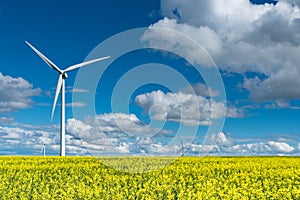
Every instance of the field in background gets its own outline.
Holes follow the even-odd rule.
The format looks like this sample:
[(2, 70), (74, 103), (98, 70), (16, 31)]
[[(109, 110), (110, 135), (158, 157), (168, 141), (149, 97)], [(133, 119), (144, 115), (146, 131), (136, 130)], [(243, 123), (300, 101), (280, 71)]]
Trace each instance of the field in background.
[(118, 167), (121, 171), (103, 165), (100, 161), (92, 157), (10, 157), (2, 156), (0, 160), (0, 199), (300, 199), (300, 157), (207, 157), (203, 158), (195, 157), (180, 157), (171, 164), (162, 169), (146, 173), (132, 173), (124, 172), (134, 163), (141, 163), (139, 171), (144, 171), (140, 168), (147, 168), (147, 163), (164, 162), (170, 158), (157, 157), (153, 158), (137, 157), (105, 157), (109, 162), (116, 166), (121, 163)]

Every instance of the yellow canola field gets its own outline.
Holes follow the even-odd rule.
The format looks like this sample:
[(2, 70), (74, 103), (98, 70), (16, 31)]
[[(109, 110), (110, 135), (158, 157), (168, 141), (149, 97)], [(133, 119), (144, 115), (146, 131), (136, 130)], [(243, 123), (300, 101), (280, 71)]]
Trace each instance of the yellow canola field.
[(171, 158), (163, 157), (105, 157), (111, 164), (121, 170), (106, 166), (98, 159), (91, 157), (10, 157), (2, 156), (0, 160), (0, 199), (76, 199), (200, 199), (279, 199), (300, 199), (300, 157), (207, 157), (203, 158), (197, 157), (181, 157), (162, 169), (143, 173), (143, 169), (139, 168), (137, 173), (129, 173), (124, 170), (130, 168), (131, 163), (141, 163), (142, 168), (146, 168), (149, 163), (162, 163)]

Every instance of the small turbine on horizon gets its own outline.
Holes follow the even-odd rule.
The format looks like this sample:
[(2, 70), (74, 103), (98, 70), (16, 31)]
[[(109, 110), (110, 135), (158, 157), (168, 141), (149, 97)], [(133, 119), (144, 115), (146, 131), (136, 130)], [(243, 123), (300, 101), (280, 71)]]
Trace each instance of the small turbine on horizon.
[(57, 101), (59, 94), (61, 90), (61, 115), (60, 134), (61, 134), (60, 141), (60, 156), (65, 156), (65, 79), (68, 79), (67, 72), (93, 63), (110, 58), (110, 56), (108, 56), (96, 59), (73, 65), (69, 67), (64, 70), (62, 70), (58, 67), (51, 61), (39, 51), (29, 43), (30, 42), (25, 41), (27, 45), (33, 49), (48, 65), (59, 73), (59, 77), (57, 85), (56, 90), (54, 101), (52, 109), (51, 120), (52, 121)]
[(46, 156), (46, 144), (44, 143), (41, 144), (43, 145), (41, 151), (42, 152), (44, 157)]
[(181, 139), (180, 138), (181, 145), (181, 149), (177, 152), (178, 153), (176, 154), (181, 153), (181, 156), (184, 156), (184, 154), (187, 150), (191, 150), (190, 147), (185, 147)]

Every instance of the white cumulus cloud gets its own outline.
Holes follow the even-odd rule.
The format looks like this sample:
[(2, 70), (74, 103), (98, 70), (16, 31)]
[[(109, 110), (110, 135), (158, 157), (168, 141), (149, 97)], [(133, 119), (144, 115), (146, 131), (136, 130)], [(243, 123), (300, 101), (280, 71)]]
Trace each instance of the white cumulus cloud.
[(300, 16), (299, 1), (295, 0), (281, 0), (276, 5), (271, 4), (255, 5), (248, 0), (208, 0), (200, 1), (188, 0), (184, 1), (176, 0), (173, 1), (161, 0), (161, 10), (162, 14), (165, 18), (150, 26), (149, 31), (144, 34), (143, 40), (153, 47), (166, 47), (171, 50), (185, 52), (185, 55), (196, 63), (205, 64), (205, 61), (195, 52), (193, 47), (184, 42), (180, 43), (179, 38), (172, 34), (151, 28), (151, 27), (166, 28), (180, 32), (192, 38), (205, 48), (220, 68), (232, 72), (242, 73), (247, 72), (254, 72), (263, 74), (266, 78), (245, 78), (244, 83), (244, 88), (250, 92), (250, 96), (252, 100), (260, 102), (267, 101), (287, 101), (300, 98), (300, 92), (297, 88), (300, 83), (300, 67), (298, 63), (300, 63)]
[(278, 152), (289, 153), (295, 150), (295, 148), (284, 142), (280, 142), (270, 141), (268, 143), (273, 150)]
[(40, 94), (41, 90), (38, 88), (33, 88), (33, 85), (26, 80), (20, 77), (16, 78), (14, 78), (10, 76), (4, 75), (0, 72), (0, 113), (8, 113), (16, 111), (22, 109), (28, 108), (32, 106), (33, 102), (31, 98)]
[(193, 149), (192, 153), (207, 152), (213, 154), (218, 154), (223, 155), (221, 154), (238, 155), (273, 155), (284, 154), (288, 155), (292, 153), (297, 153), (296, 148), (285, 142), (279, 141), (272, 141), (274, 140), (265, 141), (249, 142), (251, 141), (239, 143), (238, 144), (234, 143), (232, 138), (228, 138), (226, 134), (222, 132), (216, 133), (207, 137), (207, 144), (202, 145), (200, 144), (196, 145), (192, 145)]
[(194, 95), (179, 91), (178, 93), (165, 93), (159, 90), (144, 94), (136, 96), (135, 100), (136, 104), (142, 107), (146, 111), (152, 115), (153, 119), (157, 120), (166, 121), (164, 120), (179, 122), (184, 124), (193, 126), (198, 125), (210, 125), (213, 119), (219, 119), (226, 116), (226, 111), (228, 117), (240, 117), (240, 114), (237, 109), (231, 108), (226, 108), (226, 105), (222, 102), (216, 102), (215, 100), (207, 98), (203, 96)]
[(71, 135), (77, 136), (84, 141), (84, 144), (92, 153), (97, 154), (106, 153), (110, 154), (121, 153), (139, 153), (143, 148), (139, 148), (146, 144), (149, 145), (149, 141), (152, 145), (153, 141), (149, 138), (158, 133), (169, 133), (169, 131), (157, 129), (152, 128), (148, 125), (139, 120), (134, 114), (114, 113), (110, 113), (106, 114), (103, 114), (92, 117), (87, 117), (83, 120), (80, 120), (72, 118), (67, 120), (66, 128), (68, 133)]

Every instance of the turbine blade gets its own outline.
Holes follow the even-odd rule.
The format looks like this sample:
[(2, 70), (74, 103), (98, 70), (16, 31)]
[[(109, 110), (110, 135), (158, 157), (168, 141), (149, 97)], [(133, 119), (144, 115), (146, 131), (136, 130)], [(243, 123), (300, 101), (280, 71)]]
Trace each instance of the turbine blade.
[(104, 57), (92, 60), (77, 64), (71, 66), (64, 70), (64, 72), (66, 72), (82, 67), (93, 63), (96, 62), (110, 58), (110, 56), (105, 56), (107, 57)]
[(55, 109), (59, 93), (60, 93), (60, 90), (62, 86), (62, 74), (60, 74), (59, 77), (56, 90), (54, 101), (52, 109), (51, 119), (51, 123), (52, 122)]
[(177, 153), (177, 154), (183, 152), (184, 150), (182, 147)]
[(52, 68), (61, 73), (62, 71), (50, 60), (39, 51), (29, 43), (30, 42), (25, 41), (27, 45), (33, 49), (48, 65)]
[(184, 148), (184, 146), (182, 140), (180, 138), (182, 148)]
[(191, 150), (191, 146), (190, 144), (187, 148), (186, 146), (186, 150), (190, 150), (191, 152), (192, 148)]

